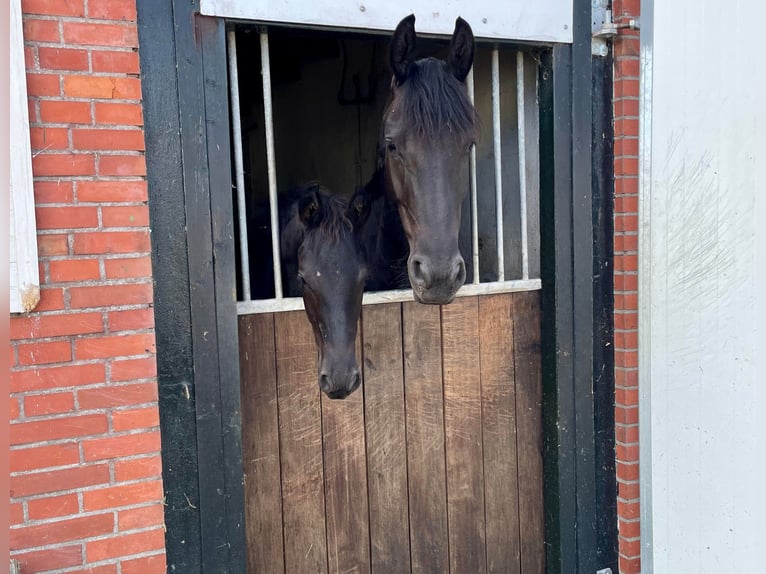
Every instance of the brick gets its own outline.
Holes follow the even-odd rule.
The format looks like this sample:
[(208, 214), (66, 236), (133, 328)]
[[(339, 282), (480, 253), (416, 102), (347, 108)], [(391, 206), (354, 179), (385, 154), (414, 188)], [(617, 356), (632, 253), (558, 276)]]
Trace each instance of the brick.
[(59, 26), (57, 20), (47, 20), (25, 17), (23, 23), (23, 33), (25, 42), (60, 42)]
[(638, 180), (637, 176), (624, 176), (618, 177), (615, 181), (615, 195), (628, 194), (638, 194)]
[(109, 464), (96, 464), (98, 465), (81, 466), (21, 475), (11, 477), (11, 497), (22, 497), (43, 494), (49, 494), (76, 489), (83, 489), (97, 485), (109, 483)]
[(121, 460), (114, 461), (114, 468), (115, 480), (119, 482), (144, 479), (145, 478), (157, 478), (162, 476), (162, 468), (161, 457), (157, 455), (147, 457), (120, 461)]
[(121, 331), (128, 331), (149, 329), (154, 326), (154, 312), (152, 308), (146, 308), (142, 309), (138, 309), (110, 312), (108, 316), (108, 327), (110, 332)]
[(107, 24), (88, 22), (64, 22), (63, 31), (64, 43), (71, 44), (101, 46), (137, 47), (138, 42), (136, 25), (116, 24)]
[(35, 14), (55, 16), (59, 16), (80, 17), (84, 16), (84, 11), (83, 0), (22, 0), (22, 10), (24, 14)]
[[(31, 70), (36, 69), (35, 60), (35, 48), (31, 46), (24, 46), (24, 52), (25, 70)], [(30, 121), (34, 121), (31, 114), (30, 115)]]
[(125, 534), (115, 537), (86, 543), (86, 553), (88, 561), (92, 562), (133, 555), (150, 551), (164, 549), (164, 533), (162, 528), (133, 534)]
[(54, 283), (63, 282), (72, 282), (94, 280), (99, 279), (100, 275), (99, 261), (95, 259), (69, 259), (67, 260), (55, 260), (49, 262), (50, 281)]
[(34, 156), (32, 160), (33, 170), (34, 175), (40, 177), (55, 177), (84, 176), (95, 175), (95, 160), (93, 155), (80, 153), (76, 154), (69, 153), (63, 154), (52, 154), (46, 153)]
[[(115, 285), (106, 285), (90, 287), (73, 287), (69, 289), (72, 308), (99, 307), (107, 307), (117, 305), (128, 305), (147, 304), (152, 301), (152, 289), (150, 283), (137, 283), (139, 284)], [(121, 356), (120, 352), (115, 356)]]
[(637, 443), (639, 438), (638, 427), (637, 425), (628, 426), (621, 424), (616, 424), (615, 429), (615, 437), (617, 441), (628, 444), (631, 443)]
[(34, 186), (35, 204), (59, 203), (69, 203), (73, 201), (73, 185), (71, 181), (65, 181), (60, 180), (56, 181), (35, 181)]
[(38, 365), (65, 362), (70, 361), (72, 357), (71, 352), (71, 343), (68, 341), (55, 341), (51, 342), (36, 342), (18, 345), (18, 357), (20, 365)]
[(149, 213), (147, 205), (139, 205), (137, 206), (106, 206), (102, 207), (102, 220), (105, 227), (149, 227)]
[(638, 119), (619, 118), (621, 119), (615, 119), (614, 124), (614, 130), (615, 136), (622, 135), (638, 135)]
[(61, 444), (18, 449), (14, 449), (10, 451), (9, 462), (9, 468), (12, 473), (76, 464), (79, 462), (79, 451), (76, 443)]
[(36, 99), (28, 99), (27, 104), (28, 111), (29, 117), (29, 122), (33, 124), (39, 121), (38, 119), (36, 107)]
[(151, 251), (148, 231), (142, 230), (140, 231), (118, 231), (77, 233), (74, 237), (74, 254), (89, 254), (135, 253)]
[(143, 125), (142, 107), (140, 104), (124, 103), (104, 103), (98, 102), (95, 106), (95, 115), (96, 123), (101, 124), (132, 125), (138, 126)]
[(104, 51), (101, 50), (92, 52), (91, 57), (92, 68), (93, 72), (109, 73), (138, 74), (140, 69), (138, 53), (134, 51)]
[[(154, 505), (144, 507), (124, 510), (118, 512), (118, 530), (122, 531), (159, 526), (164, 526), (164, 508), (162, 504), (152, 504)], [(162, 488), (160, 482), (160, 500), (162, 497)]]
[(638, 390), (635, 388), (625, 388), (617, 387), (615, 390), (615, 404), (621, 406), (638, 406)]
[(27, 546), (42, 546), (77, 540), (87, 537), (98, 536), (113, 532), (114, 522), (112, 512), (90, 516), (74, 518), (14, 529), (10, 530), (10, 547), (15, 548), (23, 548)]
[(73, 76), (66, 76), (64, 79), (64, 95), (68, 97), (112, 99), (116, 86), (116, 79), (109, 77), (78, 75)]
[(616, 0), (614, 5), (615, 9), (615, 17), (630, 16), (635, 17), (640, 15), (640, 0)]
[(151, 502), (160, 502), (163, 497), (162, 481), (156, 481), (148, 481), (88, 490), (83, 493), (83, 507), (86, 512), (136, 505)]
[(26, 74), (28, 96), (59, 96), (61, 93), (59, 76), (54, 74), (46, 74), (42, 73), (36, 74)]
[(640, 71), (640, 65), (639, 60), (632, 58), (618, 58), (615, 64), (615, 75), (623, 77), (639, 77)]
[(28, 501), (28, 515), (31, 520), (49, 519), (77, 514), (79, 509), (78, 498), (76, 494), (67, 494), (57, 496), (35, 499)]
[(621, 34), (615, 40), (613, 49), (614, 55), (616, 58), (630, 56), (638, 58), (640, 57), (640, 40), (638, 37)]
[(41, 69), (56, 70), (81, 71), (88, 71), (89, 66), (88, 59), (88, 54), (86, 50), (79, 49), (57, 48), (40, 46), (38, 49), (39, 64)]
[(625, 500), (638, 500), (640, 495), (640, 486), (638, 482), (626, 482), (618, 481), (618, 496)]
[(98, 566), (89, 566), (85, 568), (81, 569), (67, 571), (67, 574), (117, 574), (117, 564), (103, 564)]
[(620, 462), (626, 462), (630, 463), (639, 461), (638, 455), (639, 451), (639, 447), (637, 444), (629, 445), (623, 445), (618, 443), (615, 447), (616, 460)]
[(21, 571), (30, 573), (47, 571), (51, 570), (76, 566), (82, 563), (82, 549), (80, 544), (40, 550), (29, 552), (13, 553), (11, 557), (20, 562)]
[(91, 106), (88, 102), (54, 101), (44, 100), (40, 102), (40, 113), (42, 121), (50, 123), (72, 123), (89, 124), (92, 122), (91, 111)]
[(621, 556), (619, 558), (619, 574), (640, 574), (641, 570), (641, 566), (640, 557), (632, 558), (628, 558)]
[(630, 539), (634, 538), (638, 538), (640, 535), (640, 523), (638, 520), (628, 521), (620, 519), (618, 521), (618, 530), (621, 537)]
[(63, 290), (59, 288), (52, 288), (42, 287), (40, 294), (40, 300), (35, 308), (35, 312), (55, 311), (64, 310)]
[(117, 432), (132, 430), (154, 428), (159, 426), (159, 416), (158, 407), (151, 407), (121, 411), (114, 411), (112, 415), (112, 423), (114, 431)]
[(128, 335), (124, 334), (108, 337), (101, 337), (85, 339), (79, 339), (75, 341), (75, 357), (85, 360), (89, 359), (108, 358), (118, 356), (140, 355), (155, 352), (154, 333)]
[(36, 209), (37, 229), (52, 230), (66, 230), (80, 228), (93, 228), (98, 227), (98, 210), (94, 207), (73, 206), (71, 207), (42, 207)]
[(110, 20), (125, 20), (136, 21), (136, 13), (135, 2), (126, 2), (123, 0), (89, 0), (88, 9), (88, 16), (92, 18)]
[(638, 232), (638, 219), (636, 215), (615, 215), (614, 220), (614, 227), (615, 231)]
[(59, 235), (47, 234), (45, 235), (38, 235), (37, 241), (38, 245), (38, 255), (41, 257), (46, 257), (60, 255), (66, 255), (68, 252), (68, 240), (67, 235)]
[[(632, 98), (623, 98), (614, 102), (614, 116), (617, 117), (625, 116), (636, 117), (639, 115), (639, 100)], [(625, 142), (633, 142), (633, 151), (636, 153), (626, 152), (621, 152), (626, 155), (637, 155), (637, 146), (638, 142), (637, 138), (630, 138), (628, 139), (624, 139)], [(616, 152), (615, 155), (619, 155)]]
[(130, 560), (125, 560), (121, 561), (121, 570), (122, 574), (165, 574), (167, 566), (165, 554), (157, 554), (152, 556), (148, 556)]
[(82, 181), (77, 183), (77, 197), (80, 202), (131, 202), (146, 201), (148, 197), (147, 185), (145, 180), (137, 180), (133, 181)]
[(615, 171), (615, 175), (638, 174), (638, 158), (630, 158), (624, 157), (616, 159), (614, 167)]
[(67, 128), (49, 127), (31, 127), (30, 132), (31, 148), (36, 151), (45, 150), (61, 150), (69, 148), (69, 133)]
[(146, 175), (146, 165), (144, 155), (120, 155), (110, 156), (101, 156), (98, 163), (98, 173), (103, 176), (131, 176), (138, 177)]
[(20, 404), (19, 399), (14, 397), (10, 397), (9, 414), (9, 421), (12, 421), (16, 419), (20, 416)]
[(615, 409), (615, 422), (618, 423), (630, 425), (638, 424), (638, 417), (639, 415), (637, 406), (630, 407), (626, 407), (618, 406)]
[(638, 197), (634, 196), (621, 196), (616, 198), (615, 199), (615, 210), (621, 213), (638, 213)]
[[(617, 294), (614, 301), (615, 309), (631, 311), (637, 311), (638, 307), (638, 298), (637, 294), (633, 293), (632, 294)], [(621, 258), (626, 258), (632, 256), (626, 256), (621, 256)]]
[(11, 526), (23, 523), (24, 519), (23, 504), (19, 503), (11, 503), (9, 507), (9, 522)]
[(118, 130), (102, 129), (76, 128), (72, 130), (72, 139), (74, 148), (84, 150), (119, 150), (144, 151), (144, 139), (142, 130)]
[(113, 360), (111, 364), (111, 380), (115, 382), (153, 378), (157, 373), (155, 356), (146, 358), (121, 360)]
[(58, 393), (26, 396), (24, 400), (25, 415), (28, 417), (49, 415), (56, 414), (61, 414), (74, 411), (75, 407), (74, 402), (74, 395), (71, 391)]
[(616, 471), (618, 479), (628, 481), (637, 481), (639, 478), (639, 463), (630, 464), (622, 463), (617, 465)]
[(108, 423), (106, 415), (102, 414), (71, 416), (41, 421), (21, 422), (12, 424), (10, 428), (11, 444), (16, 445), (93, 435), (102, 434), (108, 431)]
[(157, 401), (157, 386), (154, 382), (146, 383), (122, 385), (118, 386), (112, 385), (104, 387), (83, 389), (78, 391), (78, 401), (80, 408), (84, 410), (93, 409), (101, 409), (114, 407), (135, 405)]
[(151, 277), (151, 258), (148, 256), (122, 259), (108, 259), (104, 262), (107, 279), (125, 278)]
[(640, 557), (640, 553), (641, 547), (640, 539), (636, 539), (628, 540), (624, 538), (620, 537), (619, 544), (619, 553), (623, 556), (627, 558), (633, 558)]
[(617, 329), (636, 329), (638, 321), (637, 317), (637, 313), (615, 313), (614, 318), (614, 327)]
[(85, 364), (83, 365), (69, 365), (56, 367), (38, 368), (21, 371), (13, 371), (10, 375), (10, 387), (12, 392), (36, 391), (56, 388), (75, 387), (73, 386), (101, 383), (105, 381), (105, 369), (103, 364)]
[(28, 339), (44, 337), (51, 337), (97, 333), (103, 331), (103, 322), (101, 313), (76, 313), (56, 315), (38, 315), (26, 317), (18, 317), (11, 324), (11, 339)]
[(151, 453), (160, 453), (160, 434), (158, 430), (149, 432), (116, 437), (112, 437), (88, 440), (83, 441), (83, 447), (84, 459), (89, 462)]

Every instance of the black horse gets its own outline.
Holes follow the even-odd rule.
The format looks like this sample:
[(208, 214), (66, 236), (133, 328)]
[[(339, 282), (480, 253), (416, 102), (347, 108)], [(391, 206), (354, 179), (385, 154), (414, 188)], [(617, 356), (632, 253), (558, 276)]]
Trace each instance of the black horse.
[(281, 238), (285, 284), (288, 296), (302, 296), (306, 312), (313, 329), (319, 354), (319, 387), (330, 398), (343, 399), (360, 386), (361, 379), (355, 355), (355, 342), (361, 309), (363, 292), (367, 276), (367, 267), (360, 241), (360, 232), (369, 214), (369, 206), (364, 195), (355, 196), (355, 201), (351, 203), (329, 194), (318, 185), (309, 185), (297, 191), (298, 198), (290, 206)]
[(461, 18), (457, 18), (447, 61), (431, 58), (415, 59), (415, 17), (411, 14), (400, 22), (393, 35), (390, 48), (390, 61), (393, 72), (390, 98), (382, 120), (381, 165), (388, 196), (397, 207), (409, 245), (408, 274), (415, 298), (422, 303), (443, 304), (450, 303), (466, 278), (466, 267), (458, 246), (462, 202), (469, 188), (469, 151), (476, 138), (475, 110), (468, 97), (465, 81), (473, 62), (474, 38), (470, 26)]

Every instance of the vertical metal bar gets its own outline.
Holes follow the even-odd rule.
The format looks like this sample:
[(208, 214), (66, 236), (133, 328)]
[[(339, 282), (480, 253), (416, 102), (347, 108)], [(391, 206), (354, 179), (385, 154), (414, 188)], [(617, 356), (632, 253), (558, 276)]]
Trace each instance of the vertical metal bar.
[(261, 59), (264, 107), (264, 123), (266, 135), (267, 163), (269, 191), (269, 199), (272, 245), (272, 251), (274, 275), (275, 299), (283, 298), (279, 236), (278, 207), (275, 152), (274, 145), (272, 101), (268, 32), (264, 27), (260, 32)]
[(524, 55), (523, 51), (517, 51), (517, 58), (517, 124), (518, 144), (520, 211), (521, 235), (522, 267), (522, 279), (529, 279), (528, 243), (527, 224), (527, 194), (525, 141), (525, 102), (524, 79)]
[(493, 126), (495, 173), (496, 211), (497, 249), (498, 281), (505, 281), (504, 271), (503, 216), (502, 175), (501, 140), (500, 101), (499, 49), (496, 45), (492, 51), (492, 104)]
[(247, 223), (247, 212), (245, 200), (245, 194), (242, 133), (241, 126), (237, 58), (236, 35), (234, 30), (230, 29), (227, 34), (228, 48), (229, 83), (231, 106), (235, 171), (235, 179), (237, 191), (237, 205), (239, 225), (240, 256), (241, 272), (241, 287), (243, 299), (248, 302), (251, 298)]
[[(473, 283), (477, 285), (480, 281), (479, 259), (478, 222), (477, 178), (476, 169), (476, 146), (472, 145), (470, 152), (470, 182), (471, 204), (472, 232), (472, 249)], [(471, 102), (475, 107), (474, 71), (472, 67), (467, 77), (466, 81), (469, 97)]]

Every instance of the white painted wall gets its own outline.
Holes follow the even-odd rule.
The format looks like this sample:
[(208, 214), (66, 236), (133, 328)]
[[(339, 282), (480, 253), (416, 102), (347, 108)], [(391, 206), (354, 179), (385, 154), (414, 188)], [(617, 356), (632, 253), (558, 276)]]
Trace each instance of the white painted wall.
[(370, 30), (392, 31), (401, 19), (411, 13), (416, 15), (416, 28), (419, 33), (446, 35), (452, 35), (456, 17), (460, 16), (469, 22), (476, 37), (491, 39), (509, 39), (545, 42), (572, 42), (572, 27), (573, 5), (572, 0), (537, 0), (533, 2), (526, 0), (421, 0), (393, 1), (371, 0), (200, 0), (201, 14), (237, 19), (336, 28), (356, 28)]
[(766, 211), (766, 84), (762, 48), (766, 12), (762, 0), (743, 0), (733, 3), (710, 0), (678, 0), (654, 3), (642, 1), (642, 78), (639, 298), (639, 345), (642, 518), (642, 571), (660, 573), (763, 572), (763, 552), (766, 530), (766, 334), (764, 313), (766, 293)]

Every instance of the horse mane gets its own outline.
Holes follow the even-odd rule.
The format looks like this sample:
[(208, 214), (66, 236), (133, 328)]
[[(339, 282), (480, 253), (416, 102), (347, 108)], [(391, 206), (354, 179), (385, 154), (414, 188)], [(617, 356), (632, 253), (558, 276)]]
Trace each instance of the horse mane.
[(303, 194), (316, 193), (320, 198), (321, 217), (319, 225), (306, 231), (305, 240), (313, 243), (327, 241), (335, 244), (345, 233), (353, 231), (353, 225), (346, 215), (348, 203), (347, 199), (333, 194), (326, 188), (318, 183), (312, 183), (302, 187)]
[(426, 58), (415, 62), (411, 67), (406, 80), (402, 85), (400, 99), (404, 121), (420, 135), (433, 140), (446, 129), (456, 136), (468, 136), (475, 139), (475, 110), (469, 99), (465, 86), (449, 71), (445, 62), (435, 58)]

